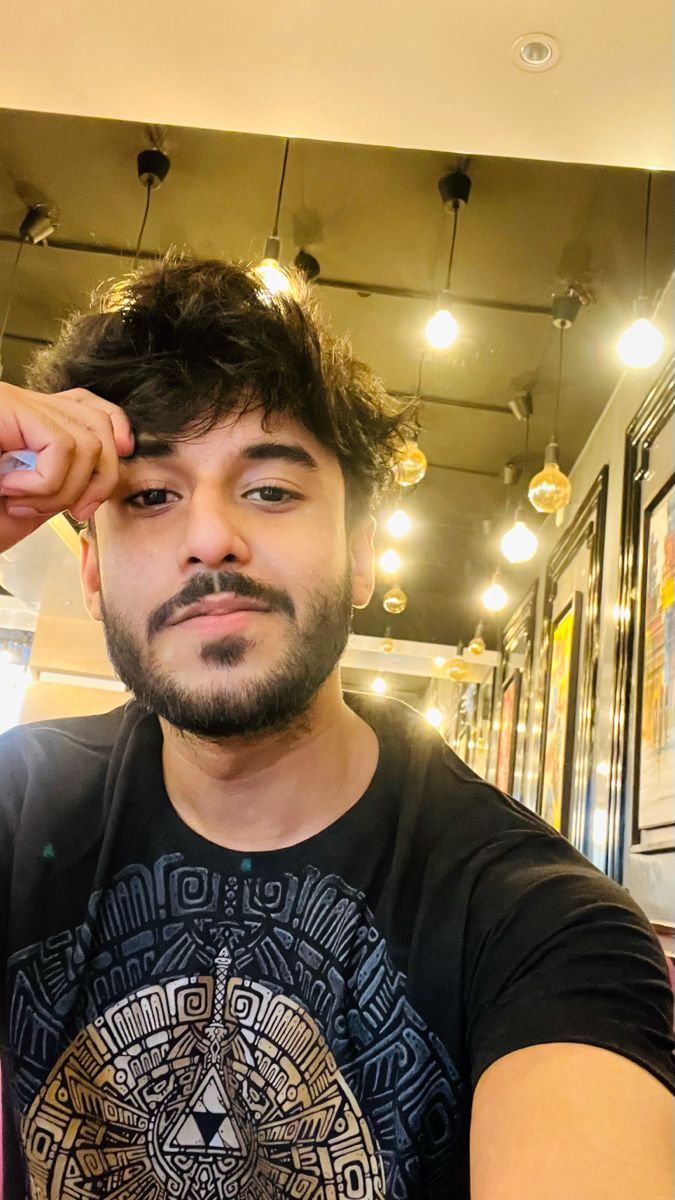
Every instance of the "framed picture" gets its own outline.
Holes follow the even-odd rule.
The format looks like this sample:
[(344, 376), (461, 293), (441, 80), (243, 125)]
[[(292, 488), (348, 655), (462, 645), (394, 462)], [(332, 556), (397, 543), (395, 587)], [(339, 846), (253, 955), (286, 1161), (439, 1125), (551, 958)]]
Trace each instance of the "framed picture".
[(579, 658), (581, 639), (583, 595), (577, 591), (554, 622), (552, 631), (546, 706), (542, 784), (541, 815), (549, 824), (562, 833), (566, 833), (568, 826), (574, 755), (578, 685)]
[[(612, 709), (612, 739), (609, 786), (607, 873), (621, 883), (623, 872), (626, 829), (631, 841), (631, 850), (643, 853), (670, 849), (675, 841), (667, 829), (640, 824), (644, 820), (651, 820), (656, 812), (647, 795), (647, 772), (659, 770), (667, 751), (658, 728), (658, 694), (648, 685), (645, 708), (646, 670), (659, 672), (657, 647), (650, 630), (647, 647), (647, 626), (643, 616), (649, 591), (648, 572), (658, 568), (659, 555), (667, 553), (662, 530), (668, 519), (667, 505), (662, 507), (672, 484), (672, 457), (666, 466), (670, 443), (666, 437), (675, 409), (674, 362), (671, 358), (627, 427), (625, 439), (617, 614)], [(626, 806), (630, 799), (629, 780), (634, 784), (631, 822), (626, 820)], [(644, 721), (647, 727), (649, 742), (644, 756), (641, 743)], [(651, 535), (656, 539), (650, 554), (646, 539)], [(663, 474), (653, 479), (654, 470), (663, 470)], [(668, 594), (656, 603), (662, 605)]]
[[(489, 778), (520, 801), (534, 807), (537, 801), (527, 798), (525, 784), (525, 765), (528, 736), (528, 727), (538, 583), (536, 578), (504, 627), (501, 638), (501, 662), (495, 692), (491, 725), (496, 734), (491, 749)], [(506, 786), (500, 779), (505, 779), (502, 772), (498, 779), (498, 766), (500, 751), (505, 752), (501, 734), (502, 723), (501, 712), (506, 684), (516, 670), (520, 675), (513, 716), (514, 739), (513, 766), (509, 773), (509, 782)]]
[(645, 510), (642, 536), (643, 556), (638, 643), (636, 703), (636, 733), (634, 764), (633, 845), (641, 847), (644, 831), (650, 830), (649, 846), (651, 850), (675, 848), (675, 588), (674, 561), (675, 535), (675, 476), (673, 474)]
[(500, 723), (496, 771), (496, 786), (503, 791), (511, 794), (514, 774), (518, 717), (520, 704), (521, 672), (515, 669), (502, 687), (502, 697), (500, 713)]
[[(537, 690), (534, 711), (537, 742), (530, 761), (537, 764), (536, 810), (586, 856), (593, 833), (592, 814), (595, 781), (594, 762), (597, 681), (600, 646), (603, 578), (609, 468), (603, 466), (553, 550), (546, 569)], [(569, 761), (573, 746), (574, 770)], [(558, 717), (562, 714), (565, 722), (561, 727)], [(564, 689), (569, 699), (565, 703)]]

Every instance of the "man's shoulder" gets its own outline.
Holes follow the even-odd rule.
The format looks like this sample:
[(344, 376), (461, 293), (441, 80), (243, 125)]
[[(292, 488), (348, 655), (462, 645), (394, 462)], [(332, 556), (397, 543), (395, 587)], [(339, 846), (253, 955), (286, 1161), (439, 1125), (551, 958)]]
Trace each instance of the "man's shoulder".
[(118, 736), (129, 705), (125, 704), (102, 714), (52, 719), (27, 723), (13, 727), (0, 736), (0, 765), (12, 758), (20, 758), (27, 762), (37, 759), (44, 754), (51, 756), (75, 760), (92, 752), (104, 753), (112, 748)]

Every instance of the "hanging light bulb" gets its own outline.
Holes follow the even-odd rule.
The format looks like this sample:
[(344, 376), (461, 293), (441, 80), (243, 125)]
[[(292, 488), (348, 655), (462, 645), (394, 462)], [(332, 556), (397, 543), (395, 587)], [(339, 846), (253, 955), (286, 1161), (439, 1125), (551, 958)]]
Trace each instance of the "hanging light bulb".
[(383, 607), (388, 613), (395, 614), (399, 614), (403, 612), (407, 605), (407, 597), (400, 587), (393, 587), (383, 596)]
[(496, 612), (500, 611), (506, 606), (508, 599), (507, 593), (499, 581), (498, 572), (495, 572), (491, 583), (483, 593), (481, 599), (484, 606), (488, 611)]
[(396, 482), (403, 488), (411, 487), (419, 483), (425, 476), (428, 464), (424, 453), (414, 441), (406, 444), (398, 456), (395, 464), (394, 471)]
[(462, 682), (468, 677), (468, 667), (463, 657), (463, 647), (461, 641), (458, 646), (456, 656), (450, 660), (445, 669), (445, 675), (454, 682)]
[(660, 331), (654, 326), (649, 318), (649, 301), (646, 291), (647, 258), (651, 199), (652, 173), (648, 172), (645, 211), (641, 283), (640, 292), (635, 305), (634, 322), (624, 331), (617, 343), (617, 352), (621, 360), (626, 366), (637, 369), (650, 367), (660, 358), (664, 348), (664, 338)]
[(398, 508), (389, 518), (387, 522), (387, 529), (391, 536), (398, 538), (404, 537), (409, 533), (411, 526), (410, 518), (404, 510)]
[(371, 688), (374, 693), (378, 695), (382, 695), (386, 693), (388, 689), (387, 681), (383, 677), (378, 675), (372, 680)]
[(280, 266), (281, 244), (278, 232), (280, 214), (290, 143), (288, 137), (285, 141), (285, 146), (274, 222), (271, 233), (266, 242), (263, 258), (255, 272), (262, 282), (266, 290), (272, 295), (287, 294), (292, 291), (292, 285), (290, 279)]
[(281, 267), (279, 262), (280, 246), (280, 241), (279, 237), (269, 236), (266, 242), (264, 258), (255, 270), (256, 275), (260, 278), (267, 291), (273, 295), (291, 293), (292, 287), (290, 279)]
[(617, 352), (621, 360), (626, 366), (637, 369), (650, 367), (655, 364), (663, 352), (664, 346), (664, 337), (646, 316), (648, 302), (646, 297), (640, 297), (635, 306), (635, 320), (623, 333), (617, 343)]
[(436, 310), (427, 323), (425, 329), (425, 336), (428, 343), (433, 349), (444, 350), (453, 345), (458, 336), (459, 328), (452, 311), (451, 282), (460, 207), (468, 202), (471, 186), (471, 179), (464, 171), (457, 170), (443, 176), (438, 182), (438, 186), (445, 210), (453, 212), (453, 222), (451, 242), (445, 287), (438, 298)]
[(399, 554), (393, 548), (387, 548), (380, 557), (379, 562), (380, 569), (386, 574), (395, 574), (401, 569), (401, 560)]
[(571, 480), (560, 470), (557, 437), (558, 415), (562, 385), (564, 331), (571, 326), (580, 302), (580, 293), (570, 289), (566, 295), (555, 298), (553, 308), (553, 322), (560, 330), (558, 376), (551, 440), (546, 448), (543, 469), (532, 478), (529, 485), (528, 494), (529, 501), (537, 511), (545, 513), (554, 513), (565, 508), (569, 504), (572, 494)]
[(433, 349), (442, 350), (450, 348), (458, 336), (459, 327), (450, 307), (450, 293), (444, 290), (439, 298), (436, 310), (426, 324), (425, 329), (425, 336), (428, 343)]
[(544, 513), (553, 513), (564, 508), (569, 504), (572, 492), (571, 481), (560, 469), (558, 461), (558, 445), (552, 441), (546, 448), (544, 468), (532, 478), (529, 486), (528, 497), (533, 507), (538, 511)]
[(522, 503), (517, 508), (513, 525), (504, 535), (501, 540), (501, 550), (505, 558), (512, 564), (520, 564), (531, 560), (537, 552), (538, 546), (538, 540), (536, 535), (526, 524), (524, 511)]
[(395, 646), (394, 642), (390, 637), (385, 637), (382, 642), (380, 648), (383, 653), (388, 654), (393, 653)]
[(439, 669), (445, 665), (446, 661), (445, 657), (441, 656), (434, 656), (433, 661), (434, 665)]
[(485, 652), (486, 646), (483, 636), (484, 628), (483, 623), (479, 622), (476, 627), (474, 634), (467, 648), (471, 654), (478, 656)]
[(444, 714), (442, 710), (435, 705), (431, 705), (426, 709), (425, 716), (426, 720), (435, 728), (439, 728), (442, 724), (444, 719)]

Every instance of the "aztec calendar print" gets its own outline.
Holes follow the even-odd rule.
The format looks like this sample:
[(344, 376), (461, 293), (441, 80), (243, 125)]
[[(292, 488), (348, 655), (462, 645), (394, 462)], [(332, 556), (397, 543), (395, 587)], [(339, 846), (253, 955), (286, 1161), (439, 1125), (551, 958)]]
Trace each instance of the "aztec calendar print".
[(358, 1200), (385, 1196), (382, 1170), (367, 1126), (316, 1025), (296, 1003), (257, 984), (230, 976), (231, 956), (224, 948), (215, 959), (216, 978), (196, 977), (145, 988), (121, 1002), (81, 1032), (59, 1062), (24, 1120), (23, 1136), (34, 1200), (79, 1200), (87, 1196), (140, 1200), (241, 1197), (252, 1200), (274, 1197), (320, 1198), (349, 1197)]
[(395, 967), (362, 893), (314, 867), (268, 880), (186, 864), (181, 854), (172, 852), (147, 865), (129, 863), (90, 899), (87, 921), (17, 951), (9, 960), (10, 1036), (22, 1136), (34, 1200), (230, 1200), (361, 1200), (446, 1199), (449, 1167), (468, 1141), (465, 1085), (441, 1041), (408, 1002), (405, 976)]

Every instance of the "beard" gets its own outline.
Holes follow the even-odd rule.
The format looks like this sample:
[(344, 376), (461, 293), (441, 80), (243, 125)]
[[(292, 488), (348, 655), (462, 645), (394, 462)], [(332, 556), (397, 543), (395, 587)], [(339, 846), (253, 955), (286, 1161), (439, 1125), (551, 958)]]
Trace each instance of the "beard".
[[(166, 720), (179, 731), (212, 740), (236, 737), (240, 738), (289, 728), (307, 713), (316, 694), (336, 666), (347, 644), (352, 620), (351, 573), (347, 570), (342, 578), (325, 590), (316, 589), (310, 594), (306, 617), (300, 623), (293, 602), (288, 594), (233, 573), (222, 572), (215, 576), (195, 576), (186, 587), (180, 600), (165, 604), (147, 620), (148, 638), (144, 641), (128, 620), (101, 597), (102, 619), (108, 654), (115, 671), (143, 708)], [(229, 672), (244, 661), (253, 641), (243, 635), (230, 635), (202, 643), (199, 653), (201, 661), (222, 668), (221, 677), (206, 686), (189, 689), (156, 662), (151, 649), (152, 638), (178, 608), (220, 591), (253, 596), (270, 603), (271, 610), (282, 613), (288, 621), (290, 632), (280, 660), (259, 677), (238, 682)]]

